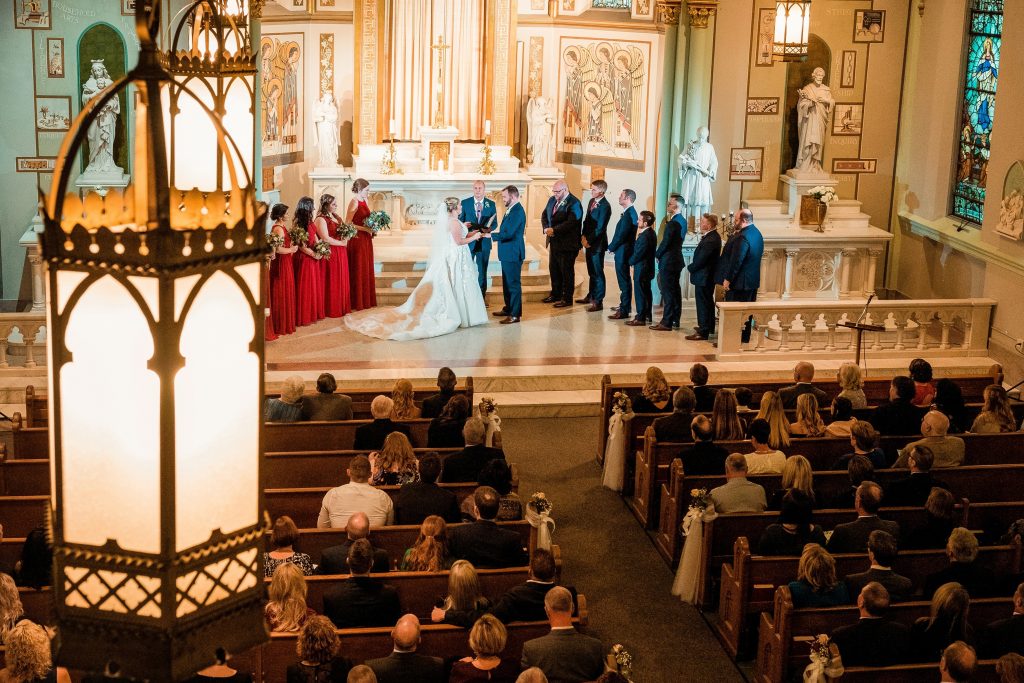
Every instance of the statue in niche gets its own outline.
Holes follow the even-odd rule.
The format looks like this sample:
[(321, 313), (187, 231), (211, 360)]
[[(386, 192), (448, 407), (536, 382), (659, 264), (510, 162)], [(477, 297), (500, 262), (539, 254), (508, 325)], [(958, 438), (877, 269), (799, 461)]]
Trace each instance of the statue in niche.
[(548, 99), (539, 95), (533, 95), (527, 105), (528, 141), (528, 147), (532, 154), (531, 169), (546, 169), (553, 168), (553, 151), (555, 119), (550, 106)]
[(324, 92), (320, 99), (314, 106), (313, 116), (315, 127), (315, 143), (318, 149), (319, 157), (318, 166), (329, 168), (338, 166), (337, 160), (339, 143), (338, 122), (338, 111), (332, 92)]
[[(113, 156), (117, 119), (120, 113), (120, 100), (116, 96), (109, 99), (100, 109), (97, 117), (90, 126), (87, 136), (89, 144), (89, 162), (82, 175), (98, 174), (122, 176), (124, 170), (115, 164)], [(82, 87), (83, 104), (98, 95), (102, 90), (110, 85), (112, 81), (102, 59), (92, 61), (91, 74)]]
[(690, 141), (678, 159), (682, 201), (684, 208), (684, 214), (688, 219), (691, 215), (698, 220), (702, 214), (708, 212), (713, 201), (711, 187), (711, 182), (715, 180), (718, 168), (718, 161), (714, 147), (708, 140), (709, 132), (707, 127), (699, 126), (696, 138)]
[(826, 72), (819, 66), (812, 73), (812, 81), (798, 91), (797, 113), (799, 136), (799, 148), (797, 158), (796, 169), (809, 174), (827, 175), (822, 167), (824, 142), (828, 133), (829, 117), (835, 105), (830, 88), (822, 83)]

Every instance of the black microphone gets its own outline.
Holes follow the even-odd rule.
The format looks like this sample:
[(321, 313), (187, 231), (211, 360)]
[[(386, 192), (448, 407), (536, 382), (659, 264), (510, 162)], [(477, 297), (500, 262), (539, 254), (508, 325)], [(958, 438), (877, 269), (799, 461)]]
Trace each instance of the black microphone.
[(865, 316), (867, 311), (868, 307), (875, 295), (874, 293), (870, 293), (868, 298), (862, 311), (856, 322), (861, 323)]

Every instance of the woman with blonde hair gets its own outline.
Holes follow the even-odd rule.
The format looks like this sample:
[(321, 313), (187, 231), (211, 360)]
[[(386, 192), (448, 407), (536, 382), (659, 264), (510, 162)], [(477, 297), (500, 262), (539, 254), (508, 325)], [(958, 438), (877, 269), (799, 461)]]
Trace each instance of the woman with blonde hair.
[(305, 390), (304, 379), (297, 374), (286, 378), (281, 388), (279, 397), (267, 399), (264, 406), (264, 422), (296, 422), (302, 420), (302, 398)]
[(399, 565), (400, 571), (414, 571), (439, 572), (449, 568), (451, 562), (447, 550), (447, 527), (444, 519), (436, 515), (429, 515), (421, 524), (418, 538), (414, 545), (406, 551)]
[(796, 491), (813, 506), (815, 499), (815, 495), (813, 487), (813, 472), (808, 459), (801, 455), (794, 455), (787, 458), (783, 466), (781, 476), (781, 488), (773, 494), (769, 509), (781, 509), (781, 504), (785, 494), (791, 491)]
[(291, 563), (282, 563), (275, 571), (268, 590), (269, 600), (265, 608), (265, 619), (271, 631), (288, 632), (299, 631), (309, 617), (314, 616), (315, 612), (306, 606), (307, 587), (304, 577), (300, 569)]
[(466, 657), (454, 663), (452, 667), (449, 683), (468, 683), (478, 681), (489, 681), (493, 683), (516, 683), (520, 669), (519, 662), (514, 659), (501, 657), (507, 641), (507, 632), (505, 626), (497, 618), (490, 614), (484, 614), (474, 623), (469, 636), (469, 645), (475, 655)]
[(938, 660), (947, 646), (958, 640), (973, 644), (973, 630), (968, 622), (970, 595), (960, 583), (948, 582), (938, 588), (932, 598), (930, 616), (917, 619), (911, 629), (911, 652), (918, 661), (934, 662)]
[(804, 548), (799, 561), (797, 580), (789, 583), (789, 587), (794, 608), (817, 607), (827, 607), (848, 604), (850, 600), (845, 582), (837, 580), (835, 560), (823, 547), (815, 543), (809, 543)]
[(23, 606), (19, 595), (18, 588), (10, 575), (0, 572), (0, 645), (6, 642), (8, 636), (14, 627), (25, 618)]
[(715, 441), (731, 440), (742, 440), (745, 436), (745, 431), (737, 411), (737, 403), (734, 391), (727, 389), (722, 389), (717, 392), (714, 400), (711, 418), (711, 424)]
[(1024, 657), (1016, 653), (1007, 653), (1000, 657), (997, 661), (995, 668), (996, 672), (1000, 677), (999, 679), (1000, 683), (1024, 683)]
[(775, 450), (790, 446), (789, 430), (789, 423), (786, 417), (780, 396), (775, 391), (767, 391), (761, 396), (760, 409), (756, 418), (765, 419), (771, 428), (768, 445)]
[(867, 403), (866, 396), (862, 388), (863, 380), (863, 376), (860, 367), (856, 363), (850, 362), (843, 362), (837, 372), (837, 381), (841, 389), (838, 396), (849, 399), (854, 409), (867, 407)]
[(396, 381), (392, 393), (392, 398), (394, 405), (391, 416), (391, 420), (406, 420), (417, 419), (421, 417), (421, 409), (415, 405), (414, 394), (412, 383), (407, 379), (403, 378)]
[(633, 413), (655, 413), (672, 411), (671, 398), (671, 389), (663, 372), (658, 367), (652, 366), (646, 370), (645, 383), (640, 395), (632, 400)]
[(0, 680), (4, 683), (71, 683), (71, 678), (67, 670), (62, 667), (53, 668), (50, 637), (42, 626), (28, 620), (21, 620), (8, 634), (5, 644), (5, 666), (0, 672)]
[(983, 408), (972, 424), (970, 432), (975, 433), (1000, 433), (1017, 431), (1017, 427), (1006, 390), (997, 383), (986, 387), (983, 392)]
[(431, 621), (435, 623), (446, 623), (467, 628), (471, 627), (477, 619), (490, 609), (491, 603), (481, 592), (477, 571), (471, 563), (465, 560), (458, 560), (452, 565), (449, 576), (449, 595), (444, 599), (442, 607), (436, 607), (432, 610)]
[(283, 515), (275, 520), (272, 530), (271, 540), (272, 550), (264, 554), (265, 566), (265, 577), (270, 579), (280, 564), (289, 563), (296, 565), (305, 576), (313, 575), (315, 567), (309, 554), (296, 552), (293, 547), (299, 538), (299, 530), (290, 516)]
[(337, 655), (340, 649), (340, 640), (333, 624), (327, 617), (318, 615), (309, 617), (302, 628), (297, 641), (296, 650), (299, 660), (296, 664), (288, 665), (286, 679), (287, 683), (325, 683), (345, 680), (352, 666), (350, 661)]
[(369, 454), (371, 469), (371, 482), (372, 486), (399, 485), (419, 481), (418, 460), (407, 436), (399, 432), (392, 432), (386, 437), (380, 450)]
[(798, 396), (796, 407), (796, 421), (789, 425), (790, 434), (797, 436), (818, 437), (825, 435), (825, 424), (819, 414), (819, 406), (816, 396), (810, 392)]

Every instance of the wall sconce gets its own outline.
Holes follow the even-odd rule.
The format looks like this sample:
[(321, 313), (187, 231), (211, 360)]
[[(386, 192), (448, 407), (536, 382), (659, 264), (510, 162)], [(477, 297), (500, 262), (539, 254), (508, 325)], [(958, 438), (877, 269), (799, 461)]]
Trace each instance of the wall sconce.
[(776, 5), (776, 11), (773, 56), (775, 61), (803, 61), (807, 56), (811, 0), (777, 0)]

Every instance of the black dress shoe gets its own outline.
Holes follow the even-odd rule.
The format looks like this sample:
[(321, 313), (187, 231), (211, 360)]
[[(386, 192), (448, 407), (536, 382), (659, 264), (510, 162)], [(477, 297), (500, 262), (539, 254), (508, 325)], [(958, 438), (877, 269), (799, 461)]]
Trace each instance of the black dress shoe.
[(646, 326), (646, 321), (638, 319), (634, 319), (624, 323), (628, 326)]
[(608, 319), (613, 320), (619, 320), (626, 319), (630, 316), (627, 314), (621, 313), (616, 310), (613, 315), (608, 316)]
[(582, 304), (588, 304), (592, 302), (592, 298), (589, 296), (579, 299), (576, 300), (575, 303)]
[(656, 331), (672, 331), (671, 327), (663, 325), (660, 323), (649, 326), (649, 329)]
[(585, 309), (588, 312), (595, 312), (603, 310), (603, 305), (597, 303), (593, 303)]
[(554, 303), (558, 301), (558, 299), (554, 297), (550, 296), (549, 296), (542, 299), (542, 303), (548, 304), (549, 303)]
[(695, 341), (706, 341), (709, 337), (705, 336), (698, 332), (684, 337), (686, 340)]
[(574, 303), (571, 301), (559, 301), (553, 305), (553, 308), (560, 308), (571, 307)]
[(517, 316), (510, 316), (500, 321), (500, 324), (515, 324), (520, 322), (521, 318)]
[(500, 317), (504, 318), (509, 316), (509, 312), (508, 310), (503, 308), (502, 310), (494, 312), (493, 313), (492, 315), (496, 317)]

